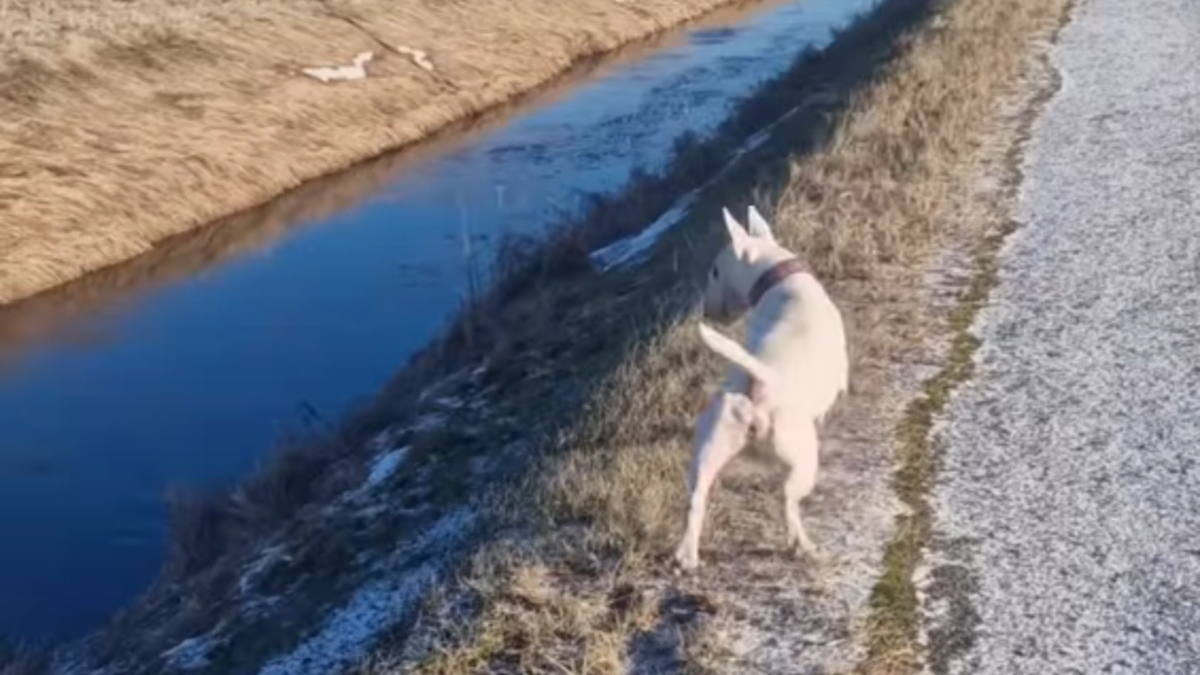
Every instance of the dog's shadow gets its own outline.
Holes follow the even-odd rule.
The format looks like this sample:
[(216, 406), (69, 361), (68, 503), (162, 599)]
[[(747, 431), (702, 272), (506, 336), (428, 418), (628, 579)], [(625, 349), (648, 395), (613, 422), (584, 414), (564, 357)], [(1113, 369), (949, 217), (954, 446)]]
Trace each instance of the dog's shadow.
[(687, 650), (689, 635), (693, 634), (702, 621), (715, 615), (717, 610), (714, 604), (702, 594), (682, 592), (676, 589), (670, 589), (658, 604), (658, 620), (652, 629), (636, 633), (630, 638), (628, 646), (630, 675), (662, 675), (686, 672), (690, 659)]
[(653, 627), (633, 634), (626, 644), (630, 675), (661, 675), (702, 670), (716, 662), (731, 666), (735, 655), (713, 650), (719, 646), (714, 640), (721, 631), (721, 615), (740, 615), (748, 609), (735, 599), (713, 588), (727, 589), (732, 586), (764, 586), (779, 589), (784, 587), (814, 603), (837, 602), (836, 594), (824, 583), (821, 564), (806, 557), (798, 557), (784, 546), (764, 546), (704, 551), (704, 565), (696, 572), (681, 574), (664, 555), (660, 577), (675, 580), (658, 590), (656, 620)]

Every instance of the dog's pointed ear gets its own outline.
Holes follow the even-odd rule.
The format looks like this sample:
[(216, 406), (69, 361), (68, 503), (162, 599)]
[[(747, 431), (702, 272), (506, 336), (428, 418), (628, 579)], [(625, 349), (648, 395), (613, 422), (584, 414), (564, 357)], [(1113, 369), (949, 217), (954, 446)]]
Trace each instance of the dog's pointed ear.
[(767, 221), (760, 213), (755, 206), (751, 205), (748, 210), (748, 225), (747, 229), (752, 236), (759, 237), (774, 241), (773, 232), (770, 225)]
[(728, 232), (733, 251), (738, 258), (742, 258), (747, 248), (749, 235), (747, 231), (734, 217), (727, 208), (723, 208), (723, 217), (725, 226)]

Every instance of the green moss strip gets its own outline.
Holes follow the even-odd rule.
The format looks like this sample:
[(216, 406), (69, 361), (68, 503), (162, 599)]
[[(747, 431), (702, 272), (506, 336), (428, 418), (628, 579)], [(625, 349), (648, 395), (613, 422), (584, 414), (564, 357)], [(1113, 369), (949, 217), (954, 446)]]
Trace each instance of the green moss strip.
[[(885, 549), (882, 575), (873, 590), (866, 659), (857, 671), (865, 674), (915, 672), (922, 666), (922, 653), (918, 640), (921, 617), (914, 574), (933, 533), (933, 513), (927, 497), (937, 470), (937, 456), (932, 447), (930, 436), (935, 419), (944, 412), (953, 392), (974, 375), (974, 356), (982, 342), (970, 331), (981, 309), (987, 305), (991, 292), (999, 283), (999, 254), (1007, 238), (1020, 227), (1016, 220), (1006, 219), (977, 245), (972, 261), (973, 275), (947, 320), (952, 341), (943, 368), (923, 383), (920, 395), (908, 405), (896, 430), (899, 465), (893, 477), (893, 488), (909, 512), (897, 517), (895, 533)], [(1044, 54), (1039, 60), (1050, 76), (1034, 95), (1019, 120), (1014, 141), (1005, 156), (1002, 201), (1005, 208), (1012, 207), (1023, 178), (1020, 164), (1023, 150), (1040, 113), (1059, 88), (1061, 81)], [(1052, 43), (1068, 20), (1076, 0), (1065, 3), (1051, 39)]]

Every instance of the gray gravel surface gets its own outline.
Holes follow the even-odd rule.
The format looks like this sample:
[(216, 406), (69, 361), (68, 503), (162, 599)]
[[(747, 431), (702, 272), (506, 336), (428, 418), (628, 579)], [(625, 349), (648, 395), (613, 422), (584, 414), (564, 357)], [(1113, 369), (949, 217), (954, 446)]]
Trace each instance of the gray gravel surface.
[(1195, 0), (1081, 0), (1052, 55), (1063, 84), (1037, 124), (1027, 152), (1017, 216), (1023, 225), (1003, 254), (1000, 285), (975, 329), (982, 341), (973, 382), (960, 390), (935, 436), (944, 463), (932, 499), (936, 521), (929, 590), (931, 671), (975, 674), (1134, 673), (1141, 675), (1200, 673), (1200, 3)]

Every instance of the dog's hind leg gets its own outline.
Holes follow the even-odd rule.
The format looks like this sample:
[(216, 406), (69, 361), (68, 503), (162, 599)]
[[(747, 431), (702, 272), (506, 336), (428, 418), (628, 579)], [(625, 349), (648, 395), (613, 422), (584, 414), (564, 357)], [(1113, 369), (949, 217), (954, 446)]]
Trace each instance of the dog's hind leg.
[(689, 502), (685, 532), (674, 556), (682, 568), (690, 571), (699, 565), (699, 541), (710, 491), (721, 470), (745, 445), (755, 413), (753, 403), (745, 395), (728, 392), (719, 392), (699, 418), (689, 479)]
[(800, 510), (800, 502), (811, 493), (816, 483), (819, 461), (818, 437), (815, 422), (809, 419), (798, 419), (794, 416), (786, 416), (782, 419), (776, 419), (774, 426), (774, 441), (776, 452), (789, 467), (789, 474), (784, 487), (784, 508), (787, 530), (787, 544), (797, 552), (818, 556), (818, 549), (809, 537), (803, 525)]

